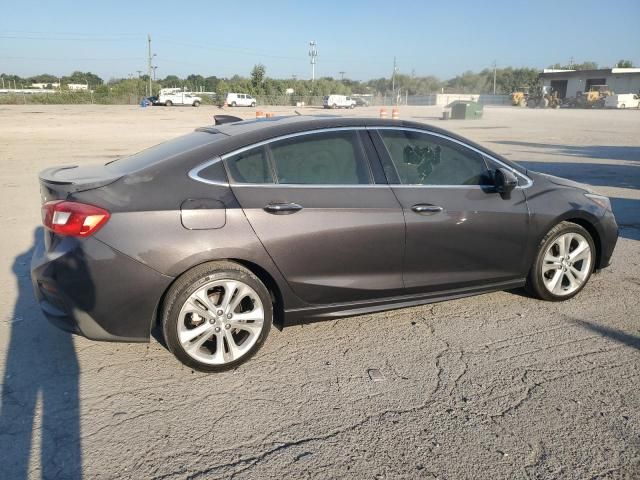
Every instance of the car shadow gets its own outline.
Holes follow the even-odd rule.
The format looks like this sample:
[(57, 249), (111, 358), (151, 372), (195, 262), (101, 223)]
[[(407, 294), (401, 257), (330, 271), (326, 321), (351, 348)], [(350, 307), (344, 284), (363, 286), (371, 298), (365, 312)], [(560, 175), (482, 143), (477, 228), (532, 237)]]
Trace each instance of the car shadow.
[[(75, 479), (82, 478), (82, 463), (80, 429), (79, 380), (79, 364), (71, 335), (52, 326), (43, 318), (33, 293), (30, 276), (30, 263), (36, 240), (44, 235), (41, 227), (34, 231), (34, 246), (16, 257), (13, 264), (13, 270), (18, 286), (18, 297), (14, 306), (3, 380), (0, 409), (0, 478), (18, 480), (33, 477)], [(32, 460), (30, 469), (30, 460), (40, 440), (40, 461)], [(39, 464), (40, 470), (32, 469)]]
[(503, 140), (505, 141), (493, 141), (492, 143), (503, 145), (507, 145), (543, 149), (553, 149), (555, 154), (574, 156), (583, 158), (602, 159), (623, 160), (640, 162), (640, 147), (632, 146), (608, 146), (610, 145), (581, 146), (558, 144), (550, 144), (530, 142), (512, 141)]
[(634, 348), (640, 350), (640, 336), (632, 335), (618, 329), (579, 319), (572, 319), (572, 322), (582, 327), (623, 344)]
[(530, 170), (570, 179), (582, 183), (586, 183), (590, 185), (597, 186), (619, 187), (633, 189), (640, 189), (640, 166), (632, 165), (601, 164), (593, 163), (548, 162), (529, 161), (518, 161), (518, 164)]

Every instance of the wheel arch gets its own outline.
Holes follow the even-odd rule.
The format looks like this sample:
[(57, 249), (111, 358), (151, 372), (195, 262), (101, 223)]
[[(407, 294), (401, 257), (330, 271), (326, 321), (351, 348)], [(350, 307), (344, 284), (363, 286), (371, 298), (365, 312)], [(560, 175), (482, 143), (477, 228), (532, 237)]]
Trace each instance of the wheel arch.
[(585, 229), (590, 235), (594, 243), (596, 251), (595, 254), (595, 260), (594, 264), (597, 271), (600, 267), (600, 264), (602, 256), (602, 247), (600, 235), (593, 222), (582, 217), (566, 218), (564, 221), (572, 223), (579, 225)]
[(253, 262), (242, 259), (232, 258), (216, 258), (207, 260), (191, 265), (179, 274), (170, 282), (162, 293), (156, 307), (150, 326), (150, 331), (152, 335), (155, 327), (159, 326), (162, 319), (162, 313), (165, 299), (167, 294), (178, 279), (191, 270), (207, 263), (224, 261), (228, 262), (232, 262), (242, 266), (252, 272), (265, 286), (269, 292), (272, 298), (274, 307), (273, 310), (273, 325), (281, 331), (284, 324), (284, 301), (280, 286), (271, 274), (264, 268)]
[(570, 211), (556, 218), (542, 229), (536, 241), (536, 245), (540, 245), (540, 243), (550, 230), (563, 221), (576, 224), (586, 229), (592, 238), (596, 249), (595, 256), (595, 269), (598, 270), (601, 268), (600, 264), (602, 257), (602, 244), (601, 235), (596, 226), (598, 223), (598, 218), (587, 212), (579, 211)]

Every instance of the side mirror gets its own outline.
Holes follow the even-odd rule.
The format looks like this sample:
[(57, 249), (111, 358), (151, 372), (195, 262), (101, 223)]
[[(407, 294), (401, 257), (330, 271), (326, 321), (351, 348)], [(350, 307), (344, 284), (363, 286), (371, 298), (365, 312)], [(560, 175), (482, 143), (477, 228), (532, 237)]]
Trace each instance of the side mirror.
[(495, 170), (494, 177), (494, 184), (497, 192), (503, 194), (508, 194), (516, 188), (518, 184), (518, 180), (516, 176), (513, 172), (508, 169), (504, 168), (499, 168)]

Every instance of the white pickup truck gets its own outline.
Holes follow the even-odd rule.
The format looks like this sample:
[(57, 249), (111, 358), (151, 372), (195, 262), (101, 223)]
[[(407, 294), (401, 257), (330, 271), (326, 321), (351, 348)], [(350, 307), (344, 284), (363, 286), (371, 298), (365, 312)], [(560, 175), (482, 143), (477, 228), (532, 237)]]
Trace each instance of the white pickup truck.
[(159, 104), (167, 106), (178, 105), (190, 105), (196, 107), (200, 106), (202, 99), (198, 96), (191, 92), (184, 91), (180, 88), (165, 88), (160, 90), (157, 102)]
[(605, 108), (617, 108), (621, 109), (630, 108), (639, 108), (640, 103), (640, 99), (639, 95), (635, 94), (615, 94), (606, 97), (604, 104)]

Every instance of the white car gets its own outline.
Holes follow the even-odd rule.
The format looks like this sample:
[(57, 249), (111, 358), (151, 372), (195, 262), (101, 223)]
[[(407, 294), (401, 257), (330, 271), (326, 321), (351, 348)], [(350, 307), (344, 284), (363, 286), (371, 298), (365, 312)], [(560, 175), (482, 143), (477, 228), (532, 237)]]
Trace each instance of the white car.
[(323, 98), (323, 108), (354, 108), (356, 105), (356, 101), (349, 96), (341, 95), (328, 95)]
[(226, 102), (228, 106), (236, 107), (237, 106), (245, 106), (256, 107), (256, 99), (249, 94), (233, 93), (228, 93), (226, 98)]
[(166, 88), (161, 90), (156, 103), (167, 106), (178, 105), (190, 105), (196, 107), (200, 106), (202, 99), (198, 96), (191, 92), (184, 91), (179, 88)]
[(635, 94), (616, 94), (605, 97), (605, 108), (617, 108), (621, 109), (630, 108), (639, 108), (640, 103), (640, 99), (639, 95)]

